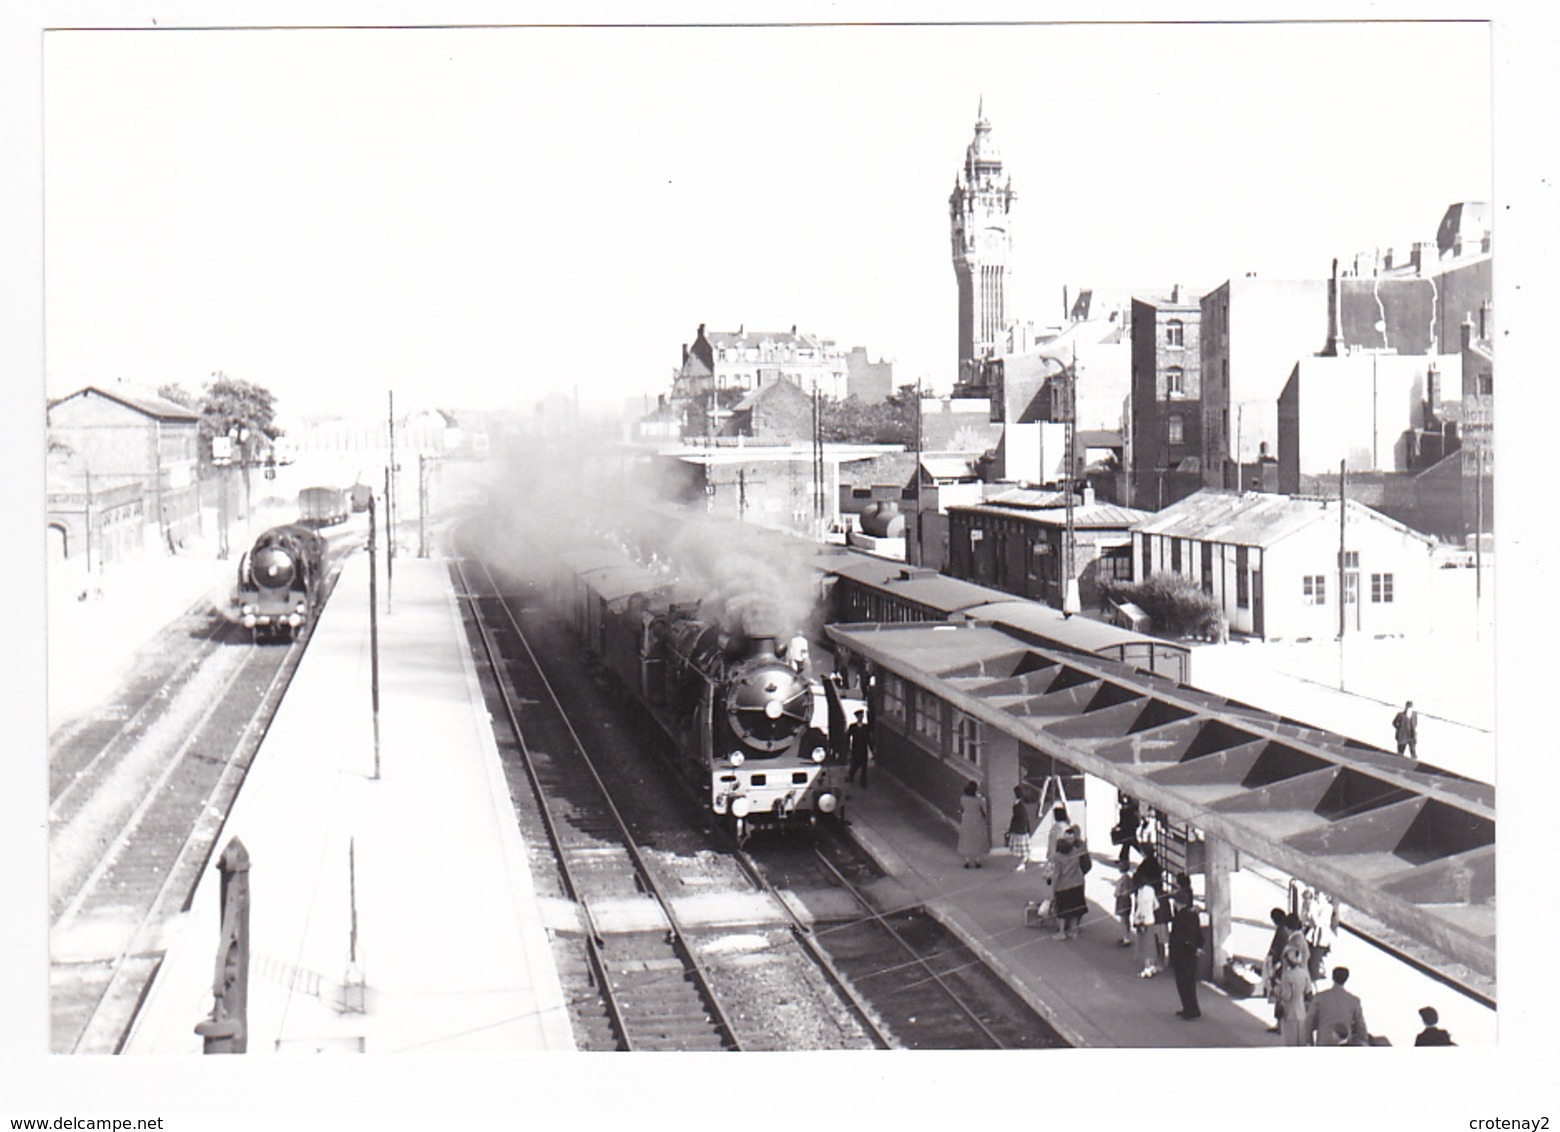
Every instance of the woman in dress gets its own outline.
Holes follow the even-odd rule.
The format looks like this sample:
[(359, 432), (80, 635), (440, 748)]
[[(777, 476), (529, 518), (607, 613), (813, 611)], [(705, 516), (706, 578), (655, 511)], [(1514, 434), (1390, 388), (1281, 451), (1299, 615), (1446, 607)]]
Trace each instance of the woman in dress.
[(1283, 1010), (1279, 1025), (1282, 1044), (1297, 1046), (1307, 1044), (1306, 1023), (1309, 1002), (1313, 989), (1304, 948), (1291, 939), (1286, 945), (1282, 955), (1282, 967), (1277, 988), (1277, 1004)]
[(1019, 860), (1018, 869), (1022, 870), (1027, 862), (1032, 826), (1030, 819), (1028, 806), (1024, 797), (1024, 788), (1021, 784), (1014, 787), (1014, 801), (1009, 825), (1006, 836), (1008, 848)]
[(1070, 830), (1058, 840), (1052, 860), (1053, 889), (1055, 893), (1054, 911), (1062, 923), (1054, 938), (1059, 939), (1075, 938), (1086, 909), (1084, 890), (1084, 870), (1082, 859), (1086, 849), (1076, 833)]
[(987, 809), (974, 781), (966, 784), (961, 801), (958, 852), (965, 868), (983, 868), (983, 859), (991, 847)]

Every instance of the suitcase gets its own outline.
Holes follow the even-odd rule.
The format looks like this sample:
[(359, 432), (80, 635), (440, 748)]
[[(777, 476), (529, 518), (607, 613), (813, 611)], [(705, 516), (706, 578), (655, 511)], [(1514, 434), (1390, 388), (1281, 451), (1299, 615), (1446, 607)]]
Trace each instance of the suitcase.
[(1025, 926), (1029, 928), (1047, 928), (1054, 929), (1059, 926), (1059, 920), (1052, 914), (1051, 901), (1047, 900), (1029, 901), (1025, 906), (1024, 919)]

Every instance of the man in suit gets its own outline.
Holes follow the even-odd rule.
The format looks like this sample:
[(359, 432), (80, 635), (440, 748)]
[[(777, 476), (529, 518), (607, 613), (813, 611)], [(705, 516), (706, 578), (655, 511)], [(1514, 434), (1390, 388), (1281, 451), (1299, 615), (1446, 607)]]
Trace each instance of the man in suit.
[(1347, 967), (1339, 966), (1332, 969), (1332, 987), (1315, 995), (1308, 1011), (1304, 1032), (1312, 1045), (1369, 1045), (1369, 1036), (1359, 998), (1344, 988), (1350, 973)]
[(1184, 1020), (1191, 1020), (1201, 1017), (1197, 994), (1197, 957), (1203, 946), (1203, 933), (1198, 912), (1189, 889), (1180, 889), (1173, 895), (1175, 910), (1171, 920), (1168, 946), (1169, 958), (1182, 1008), (1176, 1013)]
[(1393, 720), (1398, 755), (1402, 757), (1406, 749), (1410, 758), (1417, 760), (1417, 713), (1414, 708), (1413, 701), (1409, 700)]

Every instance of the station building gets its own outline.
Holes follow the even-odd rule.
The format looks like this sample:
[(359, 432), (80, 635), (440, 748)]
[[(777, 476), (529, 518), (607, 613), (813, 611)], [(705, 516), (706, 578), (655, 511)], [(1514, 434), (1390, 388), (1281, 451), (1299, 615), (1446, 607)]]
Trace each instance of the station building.
[(1375, 636), (1404, 635), (1423, 629), (1430, 614), (1429, 586), (1435, 540), (1353, 500), (1345, 501), (1341, 520), (1339, 500), (1204, 490), (1147, 518), (1131, 532), (1134, 581), (1143, 581), (1153, 574), (1170, 573), (1193, 579), (1221, 610), (1231, 631), (1265, 639), (1332, 639), (1340, 633), (1339, 600), (1345, 602), (1341, 631)]
[[(1065, 495), (1060, 491), (1008, 488), (979, 503), (949, 507), (949, 560), (947, 568), (949, 574), (1061, 609), (1063, 600), (1066, 524)], [(1150, 513), (1095, 501), (1092, 490), (1086, 490), (1073, 510), (1075, 575), (1080, 581), (1080, 599), (1086, 607), (1099, 602), (1099, 583), (1102, 578), (1128, 580), (1132, 577), (1131, 528), (1150, 517)]]
[(200, 512), (197, 474), (199, 413), (152, 393), (121, 383), (109, 387), (89, 386), (49, 403), (47, 419), (51, 454), (47, 470), (48, 516), (52, 556), (63, 559), (85, 554), (89, 539), (105, 553), (104, 562), (139, 549), (135, 527), (168, 550), (199, 532)]

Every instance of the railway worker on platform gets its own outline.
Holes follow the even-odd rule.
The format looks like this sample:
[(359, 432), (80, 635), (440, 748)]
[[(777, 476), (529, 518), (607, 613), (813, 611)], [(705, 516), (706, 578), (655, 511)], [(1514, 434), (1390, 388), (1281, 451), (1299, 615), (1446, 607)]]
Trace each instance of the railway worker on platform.
[(983, 868), (983, 859), (990, 848), (989, 819), (985, 801), (981, 796), (974, 780), (966, 783), (960, 802), (960, 829), (958, 845), (958, 852), (963, 861), (963, 868)]
[(857, 710), (855, 721), (848, 728), (847, 737), (849, 749), (849, 762), (846, 778), (847, 783), (853, 783), (859, 771), (862, 789), (866, 789), (868, 782), (868, 769), (871, 752), (871, 738), (865, 710)]
[(1409, 758), (1417, 760), (1417, 715), (1412, 700), (1408, 700), (1401, 711), (1394, 717), (1393, 721), (1398, 755), (1403, 756), (1406, 748)]
[(1168, 961), (1173, 973), (1181, 1005), (1178, 1016), (1184, 1020), (1193, 1020), (1201, 1016), (1197, 995), (1197, 962), (1204, 943), (1200, 918), (1190, 888), (1178, 889), (1173, 898), (1175, 908), (1169, 932), (1168, 949)]

